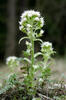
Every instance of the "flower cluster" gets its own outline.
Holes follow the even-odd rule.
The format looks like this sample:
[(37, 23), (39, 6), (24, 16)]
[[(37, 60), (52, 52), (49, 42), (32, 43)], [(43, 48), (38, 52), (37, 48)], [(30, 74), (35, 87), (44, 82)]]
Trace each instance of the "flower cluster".
[(12, 66), (13, 65), (17, 65), (15, 66), (19, 65), (19, 62), (17, 61), (17, 57), (13, 56), (11, 56), (6, 59), (6, 64)]
[[(27, 34), (28, 36), (33, 35), (34, 36), (38, 33), (36, 32), (37, 30), (42, 28), (44, 24), (44, 20), (43, 17), (41, 17), (39, 12), (32, 10), (28, 11), (26, 11), (21, 15), (21, 19), (19, 23), (20, 24), (19, 29), (23, 32)], [(40, 32), (40, 37), (42, 35), (44, 31), (42, 29)], [(32, 33), (33, 33), (34, 34), (32, 34)]]
[(44, 55), (48, 57), (52, 54), (53, 54), (53, 52), (52, 43), (48, 42), (43, 42), (41, 46), (41, 51)]

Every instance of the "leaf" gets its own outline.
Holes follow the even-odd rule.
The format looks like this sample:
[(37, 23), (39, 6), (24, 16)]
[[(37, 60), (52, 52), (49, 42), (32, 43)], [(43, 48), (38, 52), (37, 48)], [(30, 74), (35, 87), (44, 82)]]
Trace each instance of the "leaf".
[(43, 55), (41, 54), (43, 53), (39, 52), (35, 54), (34, 55), (35, 59), (37, 56)]
[(19, 40), (19, 45), (21, 41), (25, 39), (28, 39), (28, 37), (24, 37)]
[(26, 58), (21, 59), (24, 60), (28, 62), (30, 65), (31, 63), (31, 61), (27, 58)]
[(36, 39), (33, 41), (40, 41), (42, 43), (44, 42), (40, 39)]

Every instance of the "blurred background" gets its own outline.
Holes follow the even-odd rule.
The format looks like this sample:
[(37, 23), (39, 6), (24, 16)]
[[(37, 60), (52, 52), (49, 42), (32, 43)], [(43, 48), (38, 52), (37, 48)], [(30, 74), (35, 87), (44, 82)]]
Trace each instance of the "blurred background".
[[(62, 79), (66, 80), (66, 79), (63, 78), (63, 76), (66, 76), (66, 0), (0, 0), (0, 76), (4, 76), (3, 77), (4, 79), (6, 72), (7, 74), (7, 70), (9, 73), (9, 70), (4, 63), (5, 63), (5, 59), (9, 56), (15, 56), (19, 57), (24, 54), (21, 52), (26, 49), (25, 42), (26, 41), (22, 41), (20, 45), (18, 43), (19, 39), (24, 36), (26, 35), (20, 31), (19, 28), (19, 24), (21, 13), (22, 13), (26, 10), (32, 10), (30, 9), (34, 10), (33, 9), (37, 11), (40, 11), (41, 15), (44, 16), (45, 22), (45, 24), (43, 28), (45, 31), (43, 37), (40, 38), (44, 41), (48, 41), (52, 42), (54, 50), (56, 51), (55, 58), (56, 56), (56, 63), (55, 65), (51, 67), (53, 71), (53, 75), (52, 76), (54, 80), (54, 76), (56, 79)], [(35, 45), (37, 52), (40, 48), (38, 43), (37, 43), (35, 43), (36, 47)], [(60, 78), (58, 77), (60, 76)], [(1, 73), (2, 72), (4, 73)], [(1, 80), (1, 77), (0, 78)]]
[[(23, 36), (25, 36), (25, 34), (21, 32), (20, 33), (19, 26), (19, 22), (21, 13), (22, 13), (26, 10), (34, 9), (35, 10), (40, 11), (42, 16), (44, 16), (45, 22), (45, 24), (43, 28), (45, 31), (45, 32), (42, 38), (45, 41), (49, 41), (53, 43), (54, 50), (57, 52), (56, 55), (61, 57), (66, 55), (66, 0), (49, 0), (51, 1), (47, 0), (0, 0), (0, 61), (4, 61), (4, 60), (6, 57), (15, 55), (16, 56), (20, 56), (22, 53), (23, 48), (25, 51), (25, 44), (24, 46), (25, 41), (21, 42), (20, 46), (18, 43), (19, 39)], [(39, 49), (37, 45), (36, 48), (37, 49)]]

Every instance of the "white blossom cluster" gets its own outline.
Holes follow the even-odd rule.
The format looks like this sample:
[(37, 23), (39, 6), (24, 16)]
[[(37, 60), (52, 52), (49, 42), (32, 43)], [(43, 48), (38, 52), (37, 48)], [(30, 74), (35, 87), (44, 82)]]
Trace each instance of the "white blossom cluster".
[(43, 42), (41, 46), (41, 50), (45, 55), (50, 56), (53, 52), (52, 43), (48, 42)]
[(6, 64), (9, 65), (16, 64), (14, 65), (19, 65), (19, 62), (17, 61), (17, 57), (13, 56), (11, 56), (6, 59)]
[[(26, 11), (21, 15), (21, 19), (19, 23), (20, 24), (19, 29), (25, 33), (27, 33), (29, 36), (31, 32), (34, 31), (35, 34), (35, 31), (42, 28), (44, 24), (44, 20), (43, 17), (40, 16), (40, 12), (32, 10), (28, 10), (30, 11)], [(42, 30), (41, 29), (40, 34), (43, 34), (44, 31)]]
[(52, 43), (48, 42), (43, 42), (42, 47), (46, 47), (44, 46), (48, 47), (48, 46), (52, 47)]
[(8, 64), (12, 59), (13, 62), (18, 58), (14, 56), (11, 56), (6, 59), (6, 64)]

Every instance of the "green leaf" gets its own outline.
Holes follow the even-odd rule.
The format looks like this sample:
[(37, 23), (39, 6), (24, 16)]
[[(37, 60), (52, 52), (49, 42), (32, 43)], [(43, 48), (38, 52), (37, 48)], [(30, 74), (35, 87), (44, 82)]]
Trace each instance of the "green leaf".
[(37, 56), (43, 55), (41, 54), (43, 53), (39, 52), (35, 54), (34, 55), (35, 59)]
[(28, 37), (24, 37), (19, 40), (19, 45), (21, 41), (25, 39), (30, 39)]
[(42, 43), (44, 42), (40, 39), (36, 39), (33, 41), (40, 41)]
[(31, 63), (31, 61), (27, 58), (23, 58), (22, 60), (27, 61), (30, 65)]

